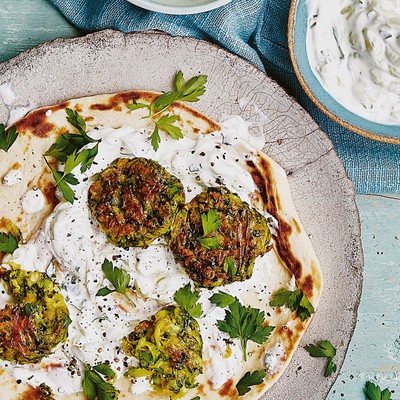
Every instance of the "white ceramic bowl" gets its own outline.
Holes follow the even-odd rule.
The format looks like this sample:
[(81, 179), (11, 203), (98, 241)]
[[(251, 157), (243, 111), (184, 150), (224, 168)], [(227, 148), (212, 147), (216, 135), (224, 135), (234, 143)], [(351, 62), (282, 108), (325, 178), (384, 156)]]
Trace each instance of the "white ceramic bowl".
[(233, 0), (127, 0), (131, 3), (145, 9), (157, 12), (168, 14), (194, 14), (208, 11), (222, 6), (232, 1)]

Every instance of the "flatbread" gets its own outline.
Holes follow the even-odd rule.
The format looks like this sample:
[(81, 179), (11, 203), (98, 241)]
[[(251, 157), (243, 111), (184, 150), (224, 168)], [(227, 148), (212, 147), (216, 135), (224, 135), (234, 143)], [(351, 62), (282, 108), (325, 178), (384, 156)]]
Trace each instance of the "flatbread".
[[(42, 108), (31, 112), (15, 124), (20, 134), (16, 142), (7, 153), (1, 153), (0, 179), (4, 178), (11, 170), (20, 170), (23, 179), (11, 186), (4, 184), (0, 185), (0, 217), (11, 219), (20, 229), (26, 241), (33, 237), (58, 202), (55, 192), (54, 180), (49, 169), (44, 162), (43, 155), (60, 134), (69, 132), (76, 133), (76, 129), (67, 122), (65, 109), (70, 108), (77, 111), (84, 119), (87, 125), (87, 131), (97, 128), (106, 127), (118, 128), (124, 125), (131, 125), (138, 129), (153, 129), (152, 121), (142, 118), (146, 114), (146, 110), (137, 110), (132, 114), (126, 106), (133, 99), (140, 103), (150, 103), (159, 95), (153, 92), (132, 91), (123, 93), (102, 95), (72, 100), (54, 106)], [(252, 198), (253, 206), (271, 215), (278, 222), (278, 228), (273, 237), (273, 249), (269, 257), (276, 271), (275, 279), (279, 280), (279, 276), (294, 276), (296, 286), (301, 288), (316, 309), (317, 308), (322, 289), (321, 269), (309, 239), (300, 222), (291, 198), (290, 188), (285, 173), (282, 168), (266, 155), (259, 151), (249, 160), (244, 168), (251, 174), (257, 189)], [(203, 374), (198, 377), (199, 386), (191, 391), (183, 398), (188, 400), (198, 395), (209, 400), (225, 398), (230, 399), (237, 399), (238, 395), (235, 384), (248, 371), (265, 369), (265, 356), (280, 357), (278, 371), (270, 371), (262, 384), (252, 387), (251, 391), (240, 398), (247, 399), (258, 399), (282, 375), (311, 319), (303, 321), (285, 307), (273, 309), (266, 304), (261, 305), (255, 296), (249, 296), (242, 303), (268, 312), (266, 322), (276, 327), (267, 341), (261, 346), (249, 341), (248, 348), (251, 355), (231, 379), (227, 380), (222, 387), (214, 390), (208, 376)], [(175, 102), (168, 111), (179, 116), (177, 123), (181, 128), (184, 136), (194, 138), (199, 135), (211, 133), (220, 130), (220, 125), (204, 115), (180, 102)], [(4, 399), (29, 398), (29, 386), (17, 384), (5, 370), (0, 377)], [(38, 212), (29, 213), (22, 207), (23, 199), (27, 192), (38, 188), (44, 194), (45, 206)], [(129, 391), (129, 381), (121, 380), (115, 385), (121, 389), (120, 399), (129, 398), (133, 396)], [(150, 392), (134, 395), (134, 399), (161, 399), (155, 394)], [(55, 393), (55, 398), (61, 400), (85, 398), (78, 395), (67, 396)], [(284, 352), (276, 355), (277, 346), (284, 347)], [(211, 360), (204, 357), (205, 369)]]

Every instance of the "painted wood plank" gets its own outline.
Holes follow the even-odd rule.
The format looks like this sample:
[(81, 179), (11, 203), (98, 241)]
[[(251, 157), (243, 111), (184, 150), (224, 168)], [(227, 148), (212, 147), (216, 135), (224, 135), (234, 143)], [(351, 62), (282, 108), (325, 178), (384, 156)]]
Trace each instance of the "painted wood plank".
[(344, 399), (349, 400), (364, 399), (362, 390), (367, 380), (371, 380), (383, 388), (388, 387), (396, 393), (391, 398), (398, 400), (400, 396), (400, 247), (400, 196), (391, 198), (371, 195), (356, 195), (360, 215), (362, 230), (362, 239), (365, 261), (363, 292), (355, 334), (351, 342), (344, 366), (328, 398), (330, 400)]
[(0, 0), (0, 62), (6, 61), (20, 53), (46, 41), (52, 40), (58, 37), (72, 37), (81, 35), (83, 33), (66, 20), (62, 14), (54, 7), (50, 1), (44, 0)]

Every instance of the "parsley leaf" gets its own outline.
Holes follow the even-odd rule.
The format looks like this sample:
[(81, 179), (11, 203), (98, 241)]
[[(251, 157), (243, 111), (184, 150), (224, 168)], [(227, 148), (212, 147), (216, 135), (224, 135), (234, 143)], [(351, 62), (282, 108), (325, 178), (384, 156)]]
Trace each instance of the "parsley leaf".
[(264, 311), (250, 307), (243, 306), (236, 298), (235, 301), (229, 305), (229, 311), (226, 309), (225, 320), (217, 320), (217, 325), (220, 330), (230, 335), (231, 338), (239, 338), (241, 343), (245, 362), (247, 359), (247, 353), (246, 348), (248, 340), (250, 340), (256, 343), (261, 344), (265, 342), (273, 330), (274, 326), (263, 326), (264, 320)]
[(198, 239), (201, 245), (206, 248), (212, 250), (217, 249), (221, 247), (218, 237), (214, 236), (210, 237), (207, 237), (210, 233), (218, 229), (221, 225), (221, 221), (218, 215), (215, 210), (211, 209), (206, 213), (202, 213), (201, 216), (203, 235)]
[(18, 247), (18, 241), (16, 237), (11, 233), (5, 234), (7, 233), (1, 232), (0, 233), (0, 252), (12, 254)]
[(92, 369), (107, 377), (108, 379), (112, 379), (111, 380), (116, 378), (116, 374), (108, 364), (100, 364), (93, 366)]
[(202, 237), (203, 238), (198, 238), (199, 241), (202, 246), (207, 249), (212, 250), (219, 249), (221, 246), (219, 241), (217, 237), (204, 238)]
[(102, 265), (102, 270), (105, 276), (110, 282), (114, 288), (114, 290), (104, 287), (98, 290), (95, 296), (105, 296), (113, 292), (117, 292), (121, 294), (133, 305), (135, 305), (131, 299), (128, 296), (126, 292), (128, 286), (131, 278), (129, 274), (126, 270), (115, 267), (113, 265), (109, 260), (105, 259)]
[(317, 346), (312, 344), (305, 346), (305, 349), (309, 352), (312, 357), (318, 357), (333, 358), (336, 354), (336, 350), (332, 344), (328, 341), (320, 341)]
[(223, 308), (224, 308), (231, 304), (237, 300), (236, 298), (224, 292), (220, 292), (213, 294), (209, 299), (210, 302), (217, 305), (218, 307)]
[(138, 103), (134, 98), (132, 101), (132, 103), (128, 104), (127, 103), (127, 108), (132, 111), (139, 109), (146, 108), (150, 108), (150, 105), (142, 103)]
[(302, 319), (300, 320), (304, 321), (311, 316), (314, 312), (314, 308), (306, 296), (301, 291), (302, 295), (299, 305), (297, 309), (297, 315)]
[(184, 79), (182, 71), (178, 71), (178, 72), (175, 77), (174, 82), (174, 87), (176, 92), (180, 92), (183, 88), (185, 81), (184, 83)]
[(55, 157), (58, 161), (65, 162), (68, 156), (72, 154), (74, 151), (78, 151), (84, 146), (91, 143), (96, 142), (100, 142), (96, 140), (91, 138), (85, 134), (84, 135), (80, 134), (65, 133), (65, 134), (60, 135), (57, 139), (44, 154), (46, 156), (51, 156)]
[(215, 210), (211, 209), (206, 213), (202, 213), (201, 215), (201, 219), (203, 231), (203, 237), (207, 236), (207, 235), (213, 231), (217, 230), (221, 225), (221, 221), (218, 215)]
[(48, 165), (52, 173), (52, 174), (57, 186), (59, 187), (63, 194), (64, 199), (72, 204), (73, 204), (74, 200), (74, 192), (69, 185), (70, 184), (74, 185), (78, 184), (78, 180), (75, 178), (73, 174), (68, 174), (64, 176), (62, 172), (58, 171), (55, 170)]
[(179, 91), (175, 91), (173, 92), (168, 92), (164, 93), (161, 95), (150, 105), (150, 109), (152, 113), (159, 114), (168, 109), (168, 107), (172, 105), (172, 103), (178, 100), (180, 96)]
[(254, 372), (250, 373), (249, 371), (245, 373), (245, 374), (239, 381), (236, 386), (239, 396), (243, 396), (251, 390), (250, 386), (258, 385), (262, 383), (264, 378), (266, 377), (266, 370), (264, 369), (262, 370), (255, 370)]
[(329, 376), (337, 370), (336, 364), (333, 361), (333, 359), (336, 354), (336, 350), (334, 346), (328, 341), (319, 341), (317, 345), (310, 344), (304, 347), (307, 352), (313, 357), (318, 357), (327, 358), (328, 362), (324, 374), (325, 378)]
[(181, 129), (173, 124), (175, 122), (179, 119), (179, 117), (175, 115), (171, 115), (167, 114), (168, 115), (164, 115), (157, 121), (155, 121), (157, 127), (167, 132), (171, 137), (172, 138), (177, 140), (183, 138), (183, 135)]
[(64, 169), (62, 178), (64, 178), (64, 176), (68, 175), (80, 164), (85, 161), (85, 160), (88, 155), (87, 149), (78, 153), (77, 154), (76, 149), (72, 154), (68, 156), (66, 160), (64, 165)]
[(82, 147), (88, 144), (96, 142), (100, 142), (102, 140), (96, 140), (90, 137), (86, 133), (86, 125), (82, 117), (75, 111), (71, 109), (67, 108), (66, 110), (67, 116), (67, 120), (78, 130), (79, 134), (66, 133), (61, 135), (57, 138), (56, 142), (51, 145), (44, 155), (45, 156), (51, 156), (55, 157), (58, 161), (62, 162), (66, 162), (67, 158), (72, 154), (79, 151)]
[(336, 372), (337, 368), (337, 367), (333, 359), (329, 358), (327, 364), (326, 368), (324, 372), (324, 376), (327, 377), (331, 375), (332, 373)]
[[(69, 185), (77, 185), (79, 182), (71, 172), (81, 163), (80, 169), (81, 173), (85, 172), (92, 164), (98, 153), (98, 143), (102, 140), (96, 140), (89, 137), (86, 133), (86, 125), (82, 117), (74, 110), (67, 108), (67, 120), (78, 130), (79, 134), (73, 134), (69, 133), (60, 135), (57, 139), (44, 154), (45, 161), (50, 169), (57, 185), (62, 192), (65, 200), (71, 203), (74, 203), (74, 192)], [(57, 171), (51, 167), (46, 158), (47, 156), (51, 156), (64, 163), (64, 171)], [(81, 150), (84, 145), (97, 142), (92, 148)]]
[(67, 121), (74, 127), (77, 129), (80, 134), (85, 135), (86, 129), (86, 124), (82, 117), (78, 114), (78, 112), (71, 109), (70, 108), (66, 108), (67, 117)]
[(0, 149), (5, 150), (3, 151), (8, 152), (9, 149), (13, 144), (17, 138), (19, 134), (16, 130), (15, 126), (10, 127), (7, 131), (4, 124), (0, 124)]
[(153, 131), (150, 136), (151, 145), (156, 152), (158, 150), (161, 139), (159, 133), (160, 129), (169, 134), (172, 138), (177, 140), (183, 138), (181, 128), (173, 124), (180, 118), (176, 115), (168, 115), (158, 116), (165, 111), (176, 101), (181, 101), (194, 102), (198, 101), (200, 96), (205, 92), (205, 85), (207, 81), (207, 76), (205, 75), (194, 77), (185, 83), (182, 71), (179, 71), (174, 78), (173, 89), (172, 91), (166, 92), (157, 97), (150, 105), (142, 103), (138, 103), (134, 98), (132, 103), (127, 104), (127, 108), (132, 111), (143, 108), (149, 108), (150, 114), (142, 118), (149, 118), (154, 122), (155, 126)]
[[(200, 75), (200, 76), (192, 78), (183, 85), (180, 90), (181, 95), (179, 100), (184, 101), (191, 102), (195, 102), (199, 101), (199, 97), (204, 94), (205, 90), (205, 85), (207, 81), (207, 75)], [(182, 77), (183, 80), (183, 74)]]
[(200, 318), (202, 314), (202, 309), (201, 304), (197, 303), (200, 296), (198, 292), (194, 291), (193, 293), (191, 290), (190, 284), (188, 284), (176, 291), (174, 295), (174, 299), (188, 314), (194, 318)]
[(159, 133), (159, 130), (157, 124), (156, 124), (154, 129), (150, 137), (151, 144), (154, 150), (157, 151), (159, 147), (161, 140)]
[(94, 160), (98, 153), (98, 142), (95, 146), (89, 149), (84, 150), (79, 154), (84, 154), (83, 158), (81, 162), (81, 166), (80, 170), (82, 174), (83, 173), (89, 168), (90, 168)]
[(293, 312), (296, 312), (297, 316), (303, 321), (310, 317), (313, 312), (314, 314), (314, 308), (302, 291), (299, 287), (294, 291), (290, 291), (286, 289), (282, 288), (276, 292), (270, 302), (270, 306), (275, 307), (281, 307), (285, 305)]
[(151, 110), (157, 113), (164, 111), (175, 101), (197, 102), (199, 98), (205, 91), (205, 85), (207, 81), (207, 75), (202, 75), (192, 78), (185, 83), (184, 80), (182, 71), (179, 71), (176, 75), (174, 81), (174, 90), (169, 92), (164, 93), (157, 98), (150, 106)]
[[(114, 371), (106, 364), (99, 364), (91, 368), (90, 366), (85, 366), (85, 375), (82, 383), (83, 389), (83, 395), (89, 400), (114, 400), (118, 399), (119, 391), (115, 388), (111, 382), (115, 379), (116, 375)], [(105, 380), (102, 376), (101, 375), (105, 376)]]
[(21, 238), (21, 233), (19, 229), (11, 220), (2, 217), (1, 221), (2, 225), (6, 229), (7, 233), (5, 232), (0, 232), (0, 252), (12, 254), (18, 247), (18, 243)]
[(64, 171), (58, 171), (52, 168), (45, 157), (45, 160), (52, 173), (52, 174), (57, 186), (59, 187), (63, 194), (64, 199), (72, 204), (74, 201), (74, 192), (69, 185), (76, 185), (80, 182), (76, 178), (71, 172), (81, 163), (81, 167), (80, 169), (82, 173), (86, 171), (92, 164), (94, 159), (98, 152), (98, 143), (92, 148), (83, 150), (78, 153), (74, 149), (73, 153), (68, 156), (65, 162)]
[(379, 386), (372, 383), (373, 382), (367, 381), (364, 390), (367, 400), (391, 400), (391, 394), (388, 388), (387, 388), (382, 391), (381, 390)]
[(237, 272), (237, 266), (234, 259), (233, 258), (228, 256), (224, 260), (223, 268), (226, 273), (231, 277), (235, 276)]

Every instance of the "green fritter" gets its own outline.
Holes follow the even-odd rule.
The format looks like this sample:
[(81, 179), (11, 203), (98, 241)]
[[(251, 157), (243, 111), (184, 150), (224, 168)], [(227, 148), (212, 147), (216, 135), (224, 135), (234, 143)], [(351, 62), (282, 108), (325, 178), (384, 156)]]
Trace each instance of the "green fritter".
[(44, 273), (33, 271), (29, 272), (20, 268), (16, 265), (12, 265), (13, 270), (0, 269), (0, 276), (8, 286), (10, 294), (14, 300), (13, 304), (7, 304), (0, 312), (0, 358), (8, 361), (22, 364), (37, 363), (44, 357), (49, 355), (58, 344), (66, 341), (68, 334), (68, 327), (71, 321), (69, 317), (69, 311), (63, 297), (57, 285)]
[(129, 335), (123, 339), (122, 349), (127, 355), (137, 357), (140, 366), (129, 368), (126, 375), (134, 378), (147, 377), (152, 385), (155, 392), (163, 396), (170, 396), (171, 400), (181, 398), (191, 389), (197, 386), (196, 378), (202, 371), (202, 341), (199, 326), (196, 320), (189, 316), (184, 309), (178, 306), (167, 306), (159, 311), (149, 320), (141, 321)]
[(225, 187), (208, 188), (198, 195), (179, 212), (169, 235), (168, 243), (176, 258), (196, 285), (203, 287), (210, 288), (237, 281), (242, 281), (251, 277), (255, 259), (271, 249), (270, 243), (271, 237), (266, 219), (257, 211), (250, 208), (248, 204), (242, 201), (237, 194), (231, 192)]
[(89, 206), (93, 215), (99, 222), (101, 229), (105, 232), (111, 243), (123, 248), (132, 247), (146, 247), (156, 239), (169, 231), (178, 209), (184, 202), (184, 196), (183, 187), (179, 179), (172, 175), (156, 161), (143, 158), (126, 159), (128, 158), (120, 158), (113, 162), (110, 166), (99, 174), (99, 179), (90, 186), (88, 196)]

